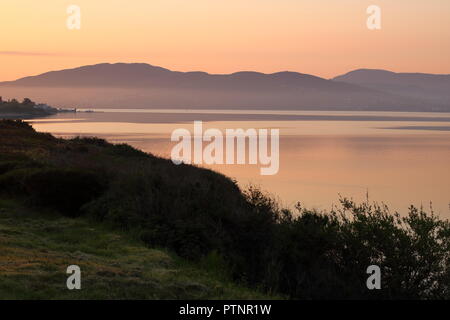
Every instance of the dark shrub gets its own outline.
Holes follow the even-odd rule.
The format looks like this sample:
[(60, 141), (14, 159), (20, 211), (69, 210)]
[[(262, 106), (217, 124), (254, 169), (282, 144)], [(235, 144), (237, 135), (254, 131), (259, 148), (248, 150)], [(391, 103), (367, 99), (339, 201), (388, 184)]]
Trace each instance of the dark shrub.
[(20, 163), (12, 161), (6, 161), (4, 162), (0, 162), (0, 175), (1, 175), (7, 172), (17, 168), (20, 164)]
[[(439, 220), (433, 213), (429, 214), (412, 206), (405, 217), (390, 213), (386, 206), (365, 203), (357, 204), (346, 199), (341, 199), (342, 209), (323, 214), (308, 210), (301, 210), (297, 216), (291, 220), (286, 220), (279, 224), (280, 240), (278, 249), (271, 255), (278, 258), (281, 269), (280, 276), (277, 282), (278, 290), (296, 298), (305, 299), (343, 298), (348, 299), (448, 299), (450, 286), (450, 225), (448, 221)], [(382, 278), (382, 290), (368, 290), (366, 286), (366, 270), (369, 265), (377, 265), (381, 268)]]
[(27, 197), (33, 205), (50, 207), (59, 210), (62, 214), (73, 217), (78, 216), (82, 206), (101, 194), (105, 187), (102, 179), (93, 173), (72, 169), (42, 168), (35, 168), (31, 169), (24, 169), (14, 170), (7, 173), (0, 177), (0, 190), (15, 195)]
[(26, 190), (36, 204), (46, 206), (50, 206), (56, 208), (64, 214), (70, 216), (75, 216), (79, 214), (81, 206), (87, 203), (101, 194), (104, 188), (103, 184), (98, 176), (89, 172), (67, 169), (48, 169), (39, 171), (29, 176), (26, 180)]
[(70, 140), (70, 141), (74, 143), (77, 143), (81, 145), (92, 145), (101, 147), (105, 147), (111, 145), (105, 140), (100, 138), (94, 137), (76, 137)]
[(116, 144), (112, 146), (111, 147), (111, 151), (112, 155), (116, 156), (131, 157), (141, 157), (148, 158), (148, 154), (144, 152), (134, 148), (127, 144)]
[(43, 166), (39, 163), (31, 160), (26, 159), (26, 160), (19, 161), (21, 160), (11, 161), (0, 161), (0, 175), (4, 174), (12, 170), (22, 169), (29, 168), (39, 168)]
[(20, 120), (14, 120), (6, 119), (2, 119), (0, 122), (0, 129), (4, 130), (7, 129), (15, 129), (26, 130), (30, 132), (34, 132), (34, 130), (31, 125), (27, 122)]

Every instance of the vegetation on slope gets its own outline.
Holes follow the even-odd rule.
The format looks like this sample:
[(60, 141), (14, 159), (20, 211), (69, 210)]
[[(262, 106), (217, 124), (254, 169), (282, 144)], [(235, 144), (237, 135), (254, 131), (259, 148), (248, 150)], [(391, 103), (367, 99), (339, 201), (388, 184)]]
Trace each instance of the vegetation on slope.
[[(293, 298), (308, 299), (341, 298), (425, 299), (450, 298), (450, 224), (413, 207), (405, 217), (390, 213), (386, 207), (365, 203), (358, 205), (347, 199), (341, 199), (342, 207), (331, 212), (324, 213), (297, 207), (297, 213), (281, 208), (273, 198), (254, 188), (242, 192), (233, 181), (215, 172), (186, 165), (174, 166), (171, 161), (143, 153), (127, 145), (113, 145), (96, 138), (58, 139), (48, 134), (36, 133), (28, 124), (18, 121), (2, 121), (0, 125), (0, 192), (2, 196), (16, 199), (27, 206), (55, 210), (74, 220), (88, 219), (131, 235), (149, 247), (166, 248), (183, 258), (193, 262), (210, 261), (212, 267), (238, 282), (273, 293), (285, 294)], [(366, 286), (366, 268), (374, 264), (380, 266), (382, 273), (382, 290), (368, 290)]]
[[(206, 261), (199, 265), (188, 263), (162, 250), (148, 248), (128, 234), (115, 231), (85, 219), (72, 219), (50, 212), (37, 211), (22, 207), (14, 201), (0, 200), (0, 299), (254, 299), (269, 298), (268, 296), (233, 285), (214, 270), (210, 272), (205, 271)], [(78, 265), (82, 272), (81, 290), (68, 290), (66, 286), (66, 268), (73, 264)]]
[(49, 106), (44, 104), (37, 104), (30, 99), (26, 98), (21, 102), (17, 101), (16, 99), (12, 99), (4, 102), (0, 96), (0, 117), (5, 118), (18, 118), (22, 119), (52, 115), (57, 113), (58, 109)]

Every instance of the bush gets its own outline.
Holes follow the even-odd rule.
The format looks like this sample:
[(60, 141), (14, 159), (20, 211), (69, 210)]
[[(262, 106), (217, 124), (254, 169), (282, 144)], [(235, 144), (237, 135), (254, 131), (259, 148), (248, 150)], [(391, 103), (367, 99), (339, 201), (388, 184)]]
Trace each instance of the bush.
[[(450, 286), (450, 225), (448, 221), (439, 220), (433, 213), (429, 214), (414, 207), (410, 207), (408, 215), (402, 218), (398, 213), (391, 214), (386, 206), (365, 203), (358, 204), (346, 199), (341, 199), (341, 208), (330, 213), (320, 213), (300, 208), (297, 215), (288, 217), (278, 222), (275, 228), (278, 235), (272, 240), (277, 244), (264, 265), (269, 265), (275, 261), (278, 268), (268, 272), (262, 276), (267, 288), (288, 294), (292, 297), (302, 299), (448, 299)], [(366, 268), (372, 264), (379, 265), (382, 273), (382, 289), (370, 291), (366, 286)]]
[(34, 205), (50, 207), (60, 211), (62, 214), (73, 217), (78, 216), (82, 206), (101, 194), (105, 188), (101, 178), (92, 173), (74, 169), (40, 168), (20, 169), (10, 171), (0, 177), (0, 190), (13, 195), (24, 196)]
[(23, 159), (25, 160), (20, 160), (0, 161), (0, 175), (1, 175), (13, 170), (29, 168), (39, 168), (43, 166), (39, 163), (28, 159)]
[[(342, 207), (327, 214), (297, 207), (296, 213), (282, 208), (274, 198), (253, 187), (243, 193), (218, 175), (211, 177), (207, 171), (201, 172), (201, 178), (211, 178), (200, 183), (191, 178), (181, 184), (158, 173), (144, 169), (131, 175), (118, 177), (105, 194), (85, 207), (91, 216), (137, 234), (148, 246), (169, 248), (182, 257), (194, 261), (203, 261), (213, 254), (217, 260), (224, 261), (229, 274), (235, 279), (248, 285), (283, 294), (299, 299), (414, 299), (449, 298), (450, 274), (450, 228), (449, 223), (411, 207), (408, 217), (402, 218), (397, 214), (390, 214), (386, 207), (366, 204), (358, 205), (346, 199), (341, 199)], [(368, 290), (366, 286), (366, 268), (374, 263), (382, 269), (382, 290)]]

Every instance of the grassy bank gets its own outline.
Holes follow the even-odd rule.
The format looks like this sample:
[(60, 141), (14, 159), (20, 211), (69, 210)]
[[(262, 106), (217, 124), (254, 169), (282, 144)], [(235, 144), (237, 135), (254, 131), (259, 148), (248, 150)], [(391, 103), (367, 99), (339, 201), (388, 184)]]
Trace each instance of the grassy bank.
[[(132, 238), (129, 234), (115, 231), (83, 218), (75, 219), (64, 217), (57, 213), (46, 212), (23, 207), (14, 201), (0, 200), (0, 299), (264, 299), (268, 300), (269, 296), (233, 284), (228, 280), (223, 279), (221, 273), (206, 270), (205, 266), (187, 262), (165, 251), (145, 247), (142, 242)], [(73, 264), (78, 265), (82, 272), (82, 290), (68, 290), (66, 286), (66, 268)]]

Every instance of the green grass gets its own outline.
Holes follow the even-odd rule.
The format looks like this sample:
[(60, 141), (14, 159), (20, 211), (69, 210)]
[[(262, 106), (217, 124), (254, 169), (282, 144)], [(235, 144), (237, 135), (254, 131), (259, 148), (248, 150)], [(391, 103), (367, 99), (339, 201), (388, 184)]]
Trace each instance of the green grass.
[[(271, 297), (233, 284), (222, 274), (207, 270), (199, 265), (189, 263), (163, 250), (151, 249), (146, 247), (139, 241), (124, 233), (117, 232), (83, 218), (74, 219), (63, 217), (55, 213), (38, 211), (23, 207), (14, 201), (0, 200), (0, 299), (267, 299)], [(82, 290), (68, 290), (66, 286), (66, 267), (74, 264), (80, 266), (82, 274), (81, 280)]]

